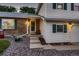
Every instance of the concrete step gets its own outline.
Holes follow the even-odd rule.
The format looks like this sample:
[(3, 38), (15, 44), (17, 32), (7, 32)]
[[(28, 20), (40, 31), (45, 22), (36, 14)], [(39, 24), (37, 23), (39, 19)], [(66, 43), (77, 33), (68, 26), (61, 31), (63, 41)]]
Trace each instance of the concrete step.
[(43, 48), (43, 46), (42, 46), (38, 36), (30, 36), (30, 48)]
[(31, 37), (39, 37), (41, 35), (28, 35)]
[(33, 42), (40, 42), (40, 40), (36, 39), (38, 40), (34, 40), (32, 39), (31, 38), (30, 43)]
[(34, 39), (34, 40), (39, 38), (37, 37), (30, 37), (30, 39)]
[(37, 44), (30, 44), (30, 48), (43, 48), (43, 46), (39, 43)]
[(30, 42), (30, 44), (42, 44), (39, 42)]

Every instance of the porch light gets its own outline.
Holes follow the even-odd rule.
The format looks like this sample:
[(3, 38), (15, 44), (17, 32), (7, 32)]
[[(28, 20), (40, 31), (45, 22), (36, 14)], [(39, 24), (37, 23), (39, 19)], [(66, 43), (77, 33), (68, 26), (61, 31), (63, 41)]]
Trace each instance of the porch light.
[(25, 25), (29, 25), (28, 26), (31, 24), (29, 23), (31, 22), (27, 21), (26, 20)]
[(67, 22), (67, 27), (69, 31), (73, 31), (72, 30), (73, 23), (69, 22), (68, 24)]

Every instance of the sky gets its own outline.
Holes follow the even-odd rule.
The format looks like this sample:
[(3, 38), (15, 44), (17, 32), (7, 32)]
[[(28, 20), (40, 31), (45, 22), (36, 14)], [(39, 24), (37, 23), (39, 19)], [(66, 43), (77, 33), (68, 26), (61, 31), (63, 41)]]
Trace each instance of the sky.
[(0, 3), (0, 5), (12, 6), (14, 6), (18, 11), (19, 13), (19, 8), (23, 6), (25, 6), (37, 8), (38, 7), (38, 3)]

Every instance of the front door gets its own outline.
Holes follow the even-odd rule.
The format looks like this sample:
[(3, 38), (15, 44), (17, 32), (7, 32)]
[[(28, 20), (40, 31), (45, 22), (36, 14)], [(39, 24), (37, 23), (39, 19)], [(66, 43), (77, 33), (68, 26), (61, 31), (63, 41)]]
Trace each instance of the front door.
[(36, 21), (35, 20), (31, 20), (30, 30), (30, 34), (35, 34), (36, 30)]

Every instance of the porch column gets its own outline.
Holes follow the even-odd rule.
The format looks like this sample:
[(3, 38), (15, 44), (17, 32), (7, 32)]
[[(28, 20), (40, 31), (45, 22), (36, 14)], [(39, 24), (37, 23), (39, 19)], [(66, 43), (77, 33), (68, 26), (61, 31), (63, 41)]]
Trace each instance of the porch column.
[(27, 19), (27, 34), (30, 34), (30, 21), (31, 20)]

